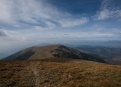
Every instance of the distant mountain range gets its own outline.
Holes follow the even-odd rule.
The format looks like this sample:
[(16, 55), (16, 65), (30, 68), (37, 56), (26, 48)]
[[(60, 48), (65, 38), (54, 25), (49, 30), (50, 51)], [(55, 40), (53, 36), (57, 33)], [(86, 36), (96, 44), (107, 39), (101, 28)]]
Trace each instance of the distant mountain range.
[(103, 63), (106, 61), (100, 57), (93, 55), (87, 54), (72, 48), (67, 47), (62, 45), (52, 45), (48, 46), (38, 47), (33, 47), (23, 50), (8, 57), (2, 60), (8, 60), (6, 61), (15, 60), (42, 60), (56, 58), (62, 58), (75, 59), (88, 60), (97, 62), (101, 62)]
[(119, 47), (111, 47), (97, 46), (88, 46), (84, 45), (86, 46), (79, 46), (75, 48), (78, 49), (80, 51), (87, 53), (96, 55), (101, 56), (101, 57), (107, 59), (105, 60), (112, 62), (110, 63), (116, 64), (121, 64), (121, 62), (120, 63), (118, 62), (121, 61), (121, 53), (121, 48)]
[(80, 40), (82, 41), (78, 40), (80, 41), (76, 41), (68, 43), (69, 44), (74, 47), (80, 46), (81, 44), (81, 46), (85, 45), (90, 46), (98, 46), (111, 47), (120, 47), (121, 49), (121, 41), (116, 40), (108, 41), (86, 41)]

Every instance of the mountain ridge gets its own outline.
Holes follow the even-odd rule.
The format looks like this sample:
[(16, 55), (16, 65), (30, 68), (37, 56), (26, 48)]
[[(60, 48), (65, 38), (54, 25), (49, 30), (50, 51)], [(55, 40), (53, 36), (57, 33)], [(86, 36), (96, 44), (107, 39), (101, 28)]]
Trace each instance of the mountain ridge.
[(67, 47), (63, 45), (48, 45), (50, 46), (35, 47), (31, 47), (21, 51), (8, 57), (2, 60), (9, 60), (7, 61), (12, 60), (40, 60), (45, 59), (58, 58), (62, 58), (73, 59), (77, 59), (88, 60), (92, 61), (105, 63), (105, 61), (101, 58), (97, 56), (92, 55), (84, 53), (72, 48)]
[(76, 47), (76, 49), (82, 52), (89, 53), (87, 54), (97, 55), (105, 59), (105, 61), (107, 61), (109, 63), (114, 64), (121, 65), (121, 61), (120, 63), (121, 59), (121, 48), (119, 47), (112, 47), (98, 46), (94, 46), (84, 45), (86, 46), (83, 45), (81, 46)]

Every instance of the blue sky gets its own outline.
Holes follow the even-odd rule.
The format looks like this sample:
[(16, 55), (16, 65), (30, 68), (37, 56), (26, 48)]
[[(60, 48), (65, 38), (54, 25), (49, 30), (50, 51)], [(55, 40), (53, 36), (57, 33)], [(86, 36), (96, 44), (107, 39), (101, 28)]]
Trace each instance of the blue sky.
[(11, 49), (16, 47), (29, 46), (37, 44), (46, 43), (65, 43), (77, 40), (77, 41), (86, 40), (99, 41), (120, 40), (121, 36), (121, 0), (0, 0), (0, 51), (6, 50), (7, 49)]

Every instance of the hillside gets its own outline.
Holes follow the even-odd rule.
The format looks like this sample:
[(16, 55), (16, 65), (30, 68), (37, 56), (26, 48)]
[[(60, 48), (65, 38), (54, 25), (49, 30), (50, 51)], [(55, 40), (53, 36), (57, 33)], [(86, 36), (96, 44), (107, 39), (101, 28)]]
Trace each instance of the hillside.
[(99, 63), (88, 61), (80, 60), (64, 59), (60, 59), (58, 60), (57, 58), (50, 61), (50, 60), (32, 61), (33, 60), (20, 61), (2, 62), (0, 62), (0, 87), (121, 87), (121, 66), (111, 65)]
[(99, 62), (106, 63), (104, 62), (106, 61), (101, 58), (97, 56), (92, 55), (81, 52), (75, 49), (70, 48), (62, 45), (49, 45), (51, 46), (36, 47), (32, 47), (21, 51), (6, 58), (4, 60), (10, 61), (11, 60), (41, 60), (45, 59), (58, 58), (63, 58), (74, 59), (78, 59), (87, 60)]
[(76, 47), (76, 49), (82, 52), (84, 52), (90, 54), (101, 56), (103, 58), (108, 62), (112, 64), (116, 64), (121, 65), (121, 48), (119, 47), (111, 47), (97, 46), (80, 46)]
[(75, 48), (83, 52), (97, 55), (104, 57), (108, 59), (110, 59), (121, 56), (121, 48), (114, 47), (110, 47), (98, 46), (79, 46)]
[(121, 57), (117, 57), (115, 58), (114, 58), (110, 60), (107, 61), (111, 64), (117, 65), (121, 65)]

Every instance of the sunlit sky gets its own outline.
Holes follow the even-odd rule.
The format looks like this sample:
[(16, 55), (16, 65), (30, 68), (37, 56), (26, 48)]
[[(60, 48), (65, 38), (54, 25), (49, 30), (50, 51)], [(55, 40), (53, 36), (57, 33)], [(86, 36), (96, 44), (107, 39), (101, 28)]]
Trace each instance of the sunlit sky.
[(121, 40), (121, 0), (0, 0), (0, 51), (7, 49), (24, 46), (26, 45), (26, 46), (44, 43), (64, 43), (73, 41), (90, 40), (96, 41), (96, 40), (100, 41), (117, 40)]

